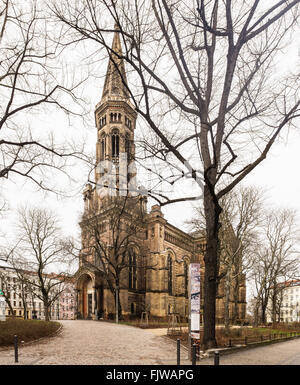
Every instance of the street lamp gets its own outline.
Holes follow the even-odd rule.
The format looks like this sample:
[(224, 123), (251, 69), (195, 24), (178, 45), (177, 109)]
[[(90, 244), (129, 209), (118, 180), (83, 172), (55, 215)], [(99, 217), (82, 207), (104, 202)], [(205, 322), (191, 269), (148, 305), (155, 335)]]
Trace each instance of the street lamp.
[(118, 325), (118, 317), (119, 319), (118, 310), (118, 286), (116, 286), (116, 322)]

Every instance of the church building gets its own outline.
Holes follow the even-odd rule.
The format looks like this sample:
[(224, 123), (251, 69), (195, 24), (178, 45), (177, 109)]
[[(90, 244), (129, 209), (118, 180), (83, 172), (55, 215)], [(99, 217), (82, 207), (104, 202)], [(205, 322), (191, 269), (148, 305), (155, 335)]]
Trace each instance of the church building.
[[(135, 157), (135, 149), (134, 134), (136, 126), (137, 114), (131, 101), (127, 86), (127, 80), (119, 33), (115, 30), (107, 70), (101, 101), (95, 107), (95, 118), (97, 131), (95, 185), (87, 184), (83, 192), (84, 210), (80, 224), (82, 235), (82, 247), (79, 258), (79, 269), (75, 275), (77, 291), (78, 318), (86, 319), (113, 318), (118, 307), (119, 315), (140, 317), (143, 312), (148, 312), (150, 317), (166, 317), (174, 312), (188, 318), (188, 265), (192, 262), (201, 263), (201, 287), (203, 287), (204, 271), (203, 255), (205, 248), (205, 239), (203, 235), (188, 234), (168, 222), (158, 205), (153, 205), (150, 211), (147, 211), (147, 196), (126, 187), (129, 181), (135, 180), (135, 170), (123, 167), (124, 161), (127, 166)], [(245, 317), (245, 279), (239, 285), (239, 318), (242, 323)], [(224, 288), (220, 283), (217, 301), (217, 321), (222, 322), (224, 309)], [(201, 294), (201, 302), (203, 305), (203, 288)]]

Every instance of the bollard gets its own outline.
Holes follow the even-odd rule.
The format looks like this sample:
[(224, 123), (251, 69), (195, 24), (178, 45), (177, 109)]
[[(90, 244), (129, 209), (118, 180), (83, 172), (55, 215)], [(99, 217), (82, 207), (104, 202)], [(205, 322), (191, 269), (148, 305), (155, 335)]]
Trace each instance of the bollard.
[(196, 365), (196, 349), (197, 345), (195, 344), (193, 344), (192, 349), (192, 365)]
[(180, 339), (177, 339), (177, 365), (180, 365)]
[(219, 353), (220, 352), (216, 351), (214, 353), (214, 365), (219, 365)]
[(18, 363), (18, 336), (16, 335), (14, 335), (14, 344), (15, 358), (15, 362)]

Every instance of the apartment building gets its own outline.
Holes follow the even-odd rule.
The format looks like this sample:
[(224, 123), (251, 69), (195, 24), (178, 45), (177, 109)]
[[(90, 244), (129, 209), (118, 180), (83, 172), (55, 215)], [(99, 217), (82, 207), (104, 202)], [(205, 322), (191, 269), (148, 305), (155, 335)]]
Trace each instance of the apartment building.
[(60, 295), (59, 302), (59, 312), (58, 319), (74, 319), (76, 318), (77, 310), (77, 292), (74, 284), (71, 280), (71, 282), (65, 284), (65, 288)]
[(285, 282), (286, 287), (283, 291), (281, 310), (281, 322), (300, 322), (300, 280), (291, 281)]
[[(6, 300), (6, 308), (5, 310), (6, 316), (13, 316), (29, 319), (45, 319), (45, 309), (38, 288), (33, 284), (37, 282), (36, 273), (28, 271), (25, 272), (30, 278), (31, 285), (25, 282), (20, 277), (14, 269), (7, 265), (4, 264), (0, 266), (0, 288), (3, 292)], [(56, 292), (51, 293), (58, 298), (53, 301), (50, 310), (50, 316), (52, 320), (65, 319), (75, 319), (76, 309), (76, 297), (75, 290), (71, 282), (63, 283), (63, 289), (60, 285), (62, 280), (60, 276), (54, 274), (44, 275), (53, 281), (56, 280), (60, 291), (59, 296)]]
[[(279, 291), (278, 289), (277, 302), (277, 313), (280, 314), (280, 322), (290, 323), (295, 322), (300, 322), (300, 280), (291, 280), (289, 281), (283, 282), (278, 285)], [(272, 323), (272, 307), (270, 303), (268, 304), (267, 321)]]

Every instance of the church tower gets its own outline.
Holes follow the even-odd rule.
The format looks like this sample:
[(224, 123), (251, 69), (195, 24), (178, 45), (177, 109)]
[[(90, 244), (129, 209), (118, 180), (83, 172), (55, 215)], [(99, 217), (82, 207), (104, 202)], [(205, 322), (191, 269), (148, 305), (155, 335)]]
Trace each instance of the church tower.
[[(112, 162), (116, 170), (116, 185), (118, 191), (119, 185), (119, 180), (121, 164), (125, 160), (127, 165), (135, 158), (134, 132), (136, 124), (137, 114), (133, 105), (130, 100), (127, 79), (118, 29), (116, 25), (111, 49), (101, 101), (96, 105), (95, 112), (95, 119), (97, 130), (96, 159), (97, 165), (105, 165), (105, 161)], [(95, 178), (97, 184), (103, 176), (104, 167), (97, 167)], [(125, 179), (128, 179), (128, 175), (125, 175)]]

